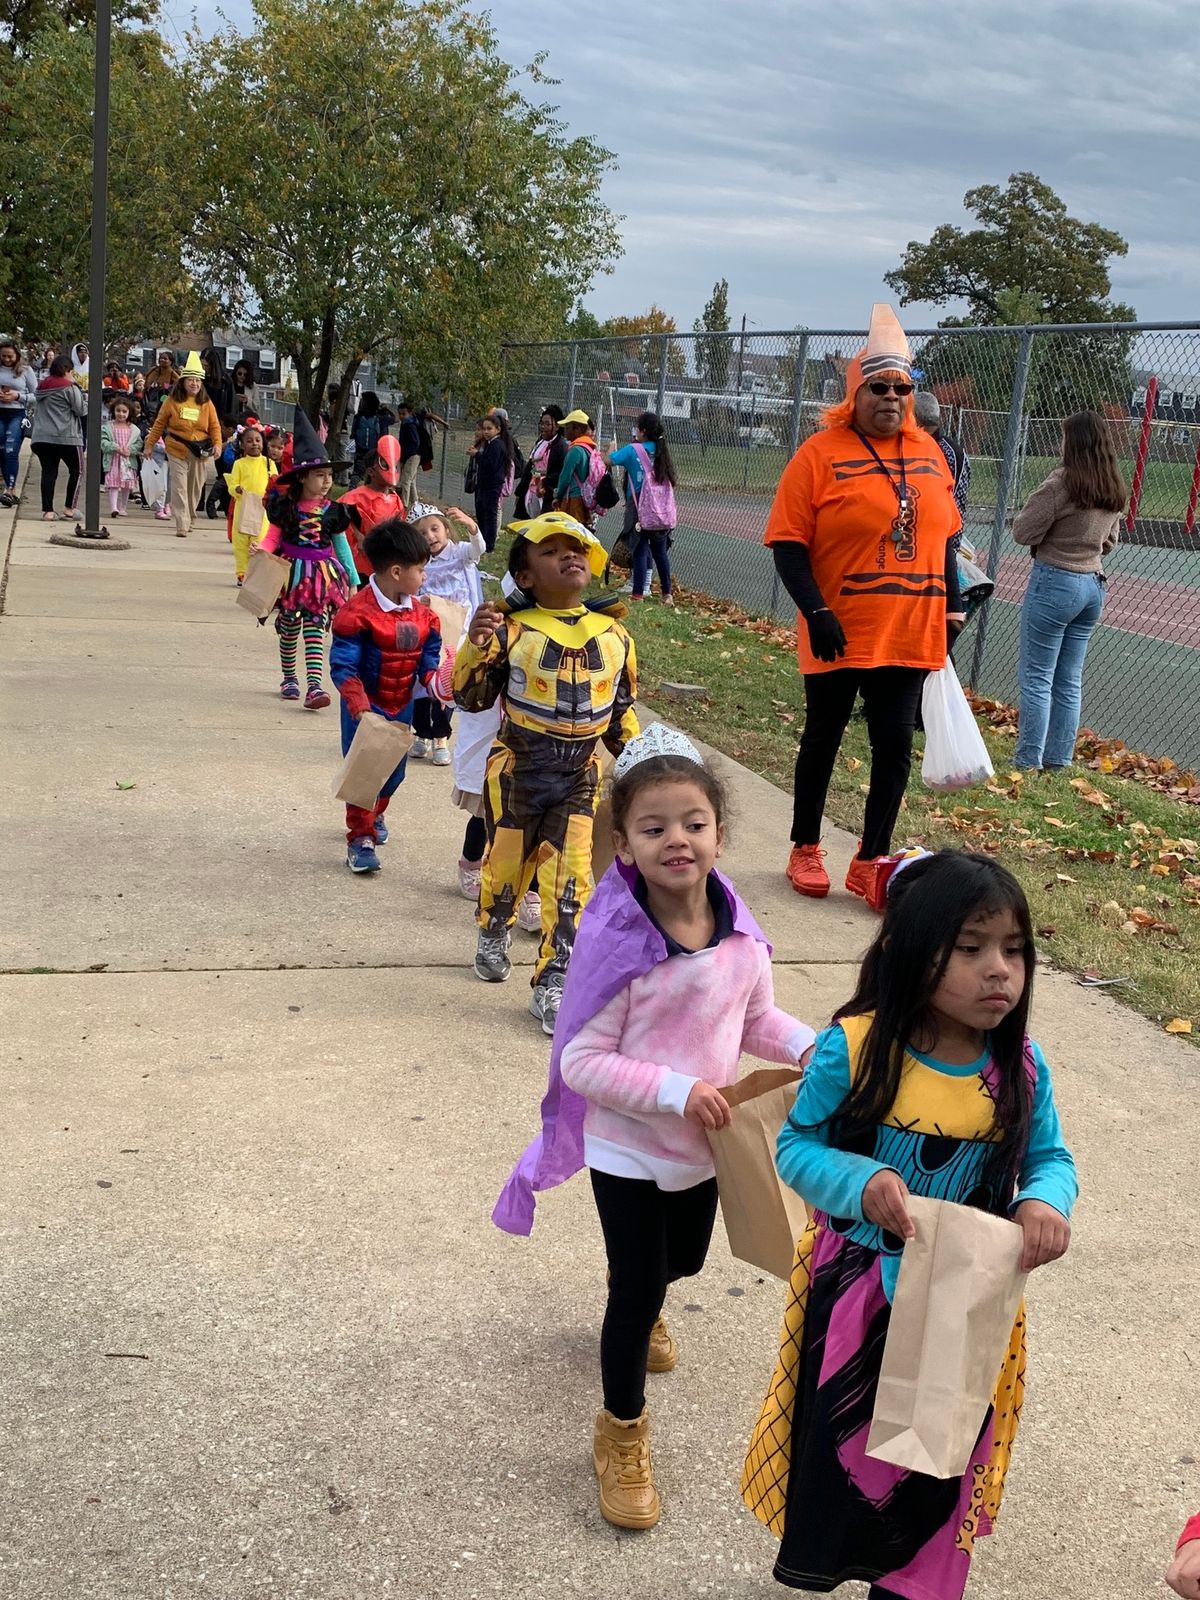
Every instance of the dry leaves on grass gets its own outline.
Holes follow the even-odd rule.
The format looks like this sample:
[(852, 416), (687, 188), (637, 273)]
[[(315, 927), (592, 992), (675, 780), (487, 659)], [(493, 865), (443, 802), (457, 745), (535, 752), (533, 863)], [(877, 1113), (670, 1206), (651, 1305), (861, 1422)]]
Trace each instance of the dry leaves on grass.
[(1190, 1035), (1192, 1031), (1192, 1024), (1190, 1020), (1179, 1017), (1174, 1017), (1164, 1025), (1164, 1032), (1173, 1035)]

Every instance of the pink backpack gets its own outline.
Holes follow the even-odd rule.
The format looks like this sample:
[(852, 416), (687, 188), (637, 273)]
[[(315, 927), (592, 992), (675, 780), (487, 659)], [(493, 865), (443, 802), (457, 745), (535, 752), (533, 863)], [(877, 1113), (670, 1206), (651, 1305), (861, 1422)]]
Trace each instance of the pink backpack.
[(581, 497), (588, 510), (600, 510), (602, 515), (605, 508), (598, 508), (596, 496), (598, 485), (608, 472), (608, 468), (603, 456), (597, 449), (588, 448), (588, 474), (581, 486)]
[(673, 531), (677, 523), (677, 512), (674, 489), (669, 479), (659, 482), (655, 479), (653, 459), (641, 443), (634, 443), (634, 448), (643, 472), (641, 490), (635, 495), (639, 526), (646, 532)]

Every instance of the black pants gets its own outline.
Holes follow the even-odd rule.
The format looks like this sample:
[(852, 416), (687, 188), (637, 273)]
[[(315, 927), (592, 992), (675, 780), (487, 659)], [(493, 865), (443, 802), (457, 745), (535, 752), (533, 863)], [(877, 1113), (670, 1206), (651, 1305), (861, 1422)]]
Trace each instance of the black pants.
[(486, 826), (484, 818), (472, 816), (467, 820), (462, 851), (462, 860), (472, 864), (477, 864), (482, 861), (486, 847)]
[(74, 508), (76, 502), (82, 459), (82, 449), (78, 446), (35, 441), (31, 447), (41, 464), (41, 475), (40, 488), (43, 514), (54, 510), (53, 501), (60, 464), (65, 464), (67, 471), (66, 509)]
[(889, 852), (894, 828), (910, 772), (913, 731), (925, 675), (924, 669), (905, 667), (881, 667), (869, 669), (849, 668), (805, 675), (806, 715), (795, 767), (792, 841), (797, 844), (819, 843), (824, 806), (835, 760), (857, 696), (861, 691), (871, 750), (871, 767), (860, 857), (866, 860)]
[(484, 540), (486, 549), (490, 553), (495, 549), (498, 533), (501, 502), (499, 497), (493, 494), (486, 495), (476, 492), (474, 499), (476, 518), (480, 533)]
[(661, 1191), (654, 1182), (615, 1176), (593, 1170), (590, 1175), (605, 1242), (611, 1279), (601, 1337), (601, 1363), (604, 1407), (620, 1420), (635, 1420), (645, 1408), (644, 1384), (650, 1331), (662, 1308), (669, 1283), (700, 1272), (704, 1264), (716, 1214), (717, 1188), (714, 1178), (682, 1191)]
[(431, 698), (424, 698), (413, 701), (413, 729), (415, 737), (427, 740), (448, 737), (451, 731), (451, 719), (449, 710), (438, 701)]

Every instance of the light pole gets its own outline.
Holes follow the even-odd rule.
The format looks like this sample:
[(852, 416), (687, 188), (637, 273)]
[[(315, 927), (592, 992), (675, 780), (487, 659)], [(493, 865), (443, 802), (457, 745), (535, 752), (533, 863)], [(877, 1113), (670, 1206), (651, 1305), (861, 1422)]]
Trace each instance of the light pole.
[(76, 535), (108, 536), (100, 521), (102, 400), (105, 360), (104, 336), (111, 41), (111, 0), (96, 0), (92, 199), (89, 300), (89, 362), (88, 407), (86, 438), (84, 521), (76, 526)]

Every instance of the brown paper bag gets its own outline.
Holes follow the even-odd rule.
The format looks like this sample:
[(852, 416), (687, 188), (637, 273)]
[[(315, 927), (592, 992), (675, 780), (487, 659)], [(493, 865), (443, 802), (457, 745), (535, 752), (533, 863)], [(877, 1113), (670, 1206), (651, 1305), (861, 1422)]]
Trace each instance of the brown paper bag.
[(354, 738), (333, 786), (334, 797), (364, 808), (373, 808), (383, 786), (408, 751), (413, 741), (412, 729), (408, 724), (391, 721), (375, 713), (367, 712), (359, 719)]
[(592, 874), (594, 882), (598, 882), (615, 858), (615, 848), (612, 831), (612, 812), (607, 790), (615, 758), (605, 745), (600, 745), (598, 751), (601, 767), (601, 795), (594, 818), (592, 849)]
[(285, 586), (293, 565), (290, 561), (261, 549), (251, 552), (243, 584), (237, 594), (237, 604), (261, 620), (269, 615)]
[(241, 496), (235, 499), (237, 526), (238, 531), (256, 540), (263, 536), (264, 496), (244, 490)]
[(1019, 1270), (1023, 1232), (1018, 1225), (970, 1207), (914, 1195), (907, 1202), (918, 1235), (904, 1246), (866, 1452), (868, 1456), (941, 1479), (959, 1476), (966, 1470), (991, 1401), (1009, 1343), (1027, 1275)]
[(791, 1068), (756, 1069), (720, 1092), (732, 1109), (731, 1122), (722, 1129), (708, 1131), (727, 1237), (732, 1255), (786, 1281), (791, 1275), (796, 1241), (807, 1225), (808, 1215), (803, 1199), (779, 1178), (775, 1164), (775, 1147), (782, 1124), (790, 1112), (802, 1073)]
[(440, 661), (444, 662), (448, 651), (456, 650), (465, 630), (468, 616), (467, 609), (457, 602), (438, 596), (426, 596), (426, 601), (438, 616), (441, 629), (442, 648)]

